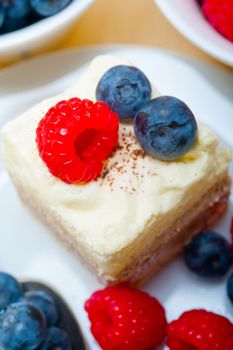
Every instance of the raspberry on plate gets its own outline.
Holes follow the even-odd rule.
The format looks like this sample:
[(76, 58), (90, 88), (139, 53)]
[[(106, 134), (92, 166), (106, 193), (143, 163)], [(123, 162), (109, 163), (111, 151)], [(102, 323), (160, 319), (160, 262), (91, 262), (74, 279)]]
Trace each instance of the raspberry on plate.
[(170, 323), (168, 327), (168, 337), (167, 344), (170, 350), (232, 350), (233, 340), (233, 325), (227, 318), (205, 310), (193, 310), (185, 312), (180, 316), (180, 318)]
[(233, 42), (233, 1), (231, 0), (205, 0), (202, 6), (204, 15), (205, 15), (208, 20), (212, 25), (215, 29), (228, 39)]
[(85, 304), (85, 310), (87, 311), (91, 324), (91, 331), (103, 350), (151, 350), (160, 345), (165, 338), (167, 325), (165, 313), (164, 309), (156, 299), (141, 291), (123, 286), (115, 286), (113, 287), (108, 287), (102, 290), (95, 292)]
[(40, 156), (45, 163), (52, 174), (67, 183), (86, 183), (97, 178), (100, 174), (102, 170), (104, 160), (109, 156), (118, 141), (118, 134), (119, 120), (117, 114), (111, 111), (105, 103), (100, 102), (94, 103), (89, 100), (81, 100), (77, 98), (71, 98), (71, 99), (58, 102), (55, 106), (49, 109), (49, 110), (39, 123), (36, 132), (36, 140)]

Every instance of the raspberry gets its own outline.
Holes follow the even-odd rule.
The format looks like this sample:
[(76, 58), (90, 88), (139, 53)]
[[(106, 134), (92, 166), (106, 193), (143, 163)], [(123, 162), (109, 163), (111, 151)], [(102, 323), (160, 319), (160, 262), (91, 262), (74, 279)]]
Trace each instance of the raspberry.
[(233, 324), (224, 317), (204, 310), (192, 310), (183, 313), (178, 320), (171, 322), (168, 327), (168, 339), (167, 344), (170, 349), (171, 350), (233, 350), (232, 343), (233, 345)]
[(203, 6), (202, 6), (204, 14), (208, 20), (213, 26), (214, 28), (231, 41), (233, 41), (233, 1), (231, 0), (205, 0)]
[(101, 173), (103, 166), (103, 162), (110, 154), (118, 141), (119, 117), (113, 112), (109, 108), (105, 103), (99, 102), (94, 103), (88, 100), (81, 100), (77, 98), (72, 98), (59, 102), (49, 110), (39, 123), (36, 132), (36, 140), (40, 156), (45, 163), (52, 174), (67, 183), (86, 183), (98, 177)]
[(166, 334), (166, 330), (167, 324), (164, 309), (156, 299), (141, 291), (123, 286), (118, 286), (108, 287), (102, 290), (95, 292), (85, 304), (85, 310), (87, 311), (91, 325), (91, 331), (103, 350), (152, 350), (162, 342)]

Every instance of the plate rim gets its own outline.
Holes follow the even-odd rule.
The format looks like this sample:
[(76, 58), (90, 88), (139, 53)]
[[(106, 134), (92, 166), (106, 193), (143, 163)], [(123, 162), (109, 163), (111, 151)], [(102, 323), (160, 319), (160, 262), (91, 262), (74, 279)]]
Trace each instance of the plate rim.
[[(113, 50), (130, 49), (143, 51), (147, 51), (151, 53), (173, 56), (173, 58), (177, 59), (181, 58), (185, 58), (189, 61), (198, 63), (216, 68), (216, 69), (224, 71), (226, 69), (223, 67), (218, 67), (214, 62), (208, 62), (196, 57), (191, 57), (187, 54), (179, 52), (174, 51), (171, 49), (161, 48), (151, 45), (143, 45), (131, 44), (131, 43), (121, 44), (107, 44), (85, 45), (81, 46), (55, 50), (51, 52), (48, 52), (27, 58), (6, 66), (0, 68), (0, 79), (12, 71), (19, 70), (25, 66), (29, 64), (34, 64), (47, 59), (51, 57), (56, 58), (56, 56), (65, 55), (71, 55), (74, 53), (82, 55), (86, 53), (100, 49), (106, 50), (106, 49), (110, 51)], [(153, 0), (156, 1), (161, 1), (159, 0)]]

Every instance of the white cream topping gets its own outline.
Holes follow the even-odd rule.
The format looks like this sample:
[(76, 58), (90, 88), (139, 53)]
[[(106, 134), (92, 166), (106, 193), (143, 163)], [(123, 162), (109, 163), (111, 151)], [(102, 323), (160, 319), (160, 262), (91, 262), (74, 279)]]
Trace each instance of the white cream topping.
[[(8, 123), (3, 130), (5, 160), (8, 167), (27, 183), (29, 191), (35, 192), (71, 230), (75, 238), (97, 255), (103, 258), (115, 253), (125, 247), (141, 233), (151, 218), (160, 216), (177, 207), (184, 197), (194, 188), (196, 193), (198, 183), (202, 182), (203, 188), (213, 176), (221, 173), (227, 168), (230, 157), (229, 152), (219, 147), (217, 137), (205, 127), (199, 125), (199, 133), (198, 142), (188, 154), (179, 161), (169, 162), (160, 161), (143, 153), (135, 138), (132, 125), (121, 125), (119, 140), (120, 149), (107, 161), (103, 176), (97, 180), (85, 185), (68, 185), (50, 174), (45, 164), (39, 157), (35, 140), (35, 131), (39, 121), (50, 107), (60, 100), (76, 96), (95, 100), (95, 89), (100, 78), (107, 69), (118, 64), (130, 64), (125, 60), (110, 56), (100, 56), (93, 61), (89, 68), (72, 88), (56, 97), (43, 101), (16, 119)], [(154, 88), (153, 97), (157, 96), (158, 92)]]

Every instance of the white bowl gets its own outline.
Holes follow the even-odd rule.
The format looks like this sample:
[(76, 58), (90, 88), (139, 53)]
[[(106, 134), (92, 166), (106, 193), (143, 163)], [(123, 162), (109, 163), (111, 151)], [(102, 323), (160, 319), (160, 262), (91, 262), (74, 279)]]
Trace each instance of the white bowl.
[(176, 28), (188, 39), (200, 48), (215, 58), (233, 67), (233, 44), (217, 32), (208, 22), (202, 14), (201, 9), (196, 0), (155, 0), (155, 1), (165, 15)]
[(0, 61), (3, 62), (13, 59), (31, 56), (32, 52), (41, 51), (54, 45), (58, 42), (63, 39), (74, 23), (91, 4), (95, 0), (72, 0), (74, 1), (58, 14), (43, 20), (37, 22), (24, 28), (8, 34), (0, 35)]

